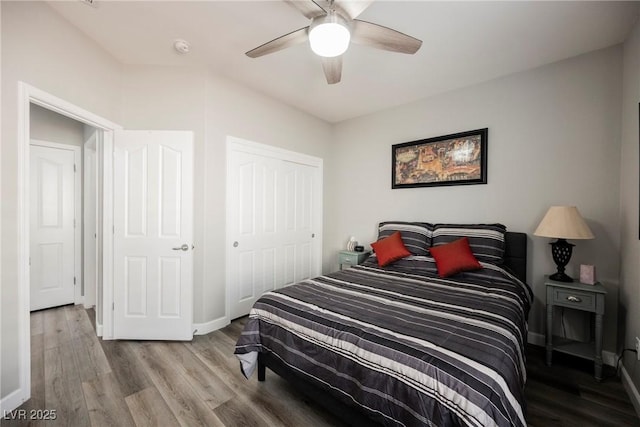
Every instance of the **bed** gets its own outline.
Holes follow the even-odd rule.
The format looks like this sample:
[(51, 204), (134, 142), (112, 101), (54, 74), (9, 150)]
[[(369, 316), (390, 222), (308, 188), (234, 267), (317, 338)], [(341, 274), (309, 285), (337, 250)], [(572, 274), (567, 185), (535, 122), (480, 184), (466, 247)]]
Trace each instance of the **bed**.
[[(526, 379), (524, 347), (527, 335), (527, 318), (533, 294), (526, 284), (526, 234), (502, 231), (502, 251), (498, 260), (484, 251), (486, 246), (481, 238), (475, 248), (482, 269), (461, 273), (445, 278), (439, 277), (436, 263), (429, 253), (429, 246), (456, 238), (444, 232), (437, 237), (437, 225), (419, 223), (426, 230), (426, 252), (410, 247), (412, 254), (381, 268), (374, 255), (358, 266), (301, 282), (263, 295), (254, 306), (235, 350), (243, 372), (248, 379), (256, 369), (259, 381), (264, 381), (266, 367), (291, 382), (310, 398), (319, 403), (351, 425), (506, 426), (526, 426), (524, 414), (524, 386)], [(380, 236), (384, 237), (384, 223), (380, 224)]]

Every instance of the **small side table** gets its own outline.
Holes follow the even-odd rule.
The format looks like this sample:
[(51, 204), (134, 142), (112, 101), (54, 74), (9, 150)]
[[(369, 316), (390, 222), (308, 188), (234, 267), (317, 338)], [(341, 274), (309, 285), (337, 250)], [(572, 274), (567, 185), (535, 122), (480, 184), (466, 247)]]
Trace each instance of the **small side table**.
[(372, 252), (368, 251), (361, 252), (349, 251), (344, 250), (339, 252), (339, 256), (338, 260), (340, 268), (340, 270), (350, 267), (354, 265), (360, 265)]
[[(606, 290), (599, 282), (594, 285), (583, 284), (578, 282), (569, 283), (554, 281), (545, 276), (547, 317), (546, 340), (546, 364), (551, 367), (552, 359), (552, 354), (554, 350), (594, 361), (594, 375), (597, 381), (602, 380), (602, 352), (603, 318), (605, 307), (605, 300)], [(553, 337), (553, 306), (558, 306), (595, 313), (595, 343), (586, 343), (559, 337)]]

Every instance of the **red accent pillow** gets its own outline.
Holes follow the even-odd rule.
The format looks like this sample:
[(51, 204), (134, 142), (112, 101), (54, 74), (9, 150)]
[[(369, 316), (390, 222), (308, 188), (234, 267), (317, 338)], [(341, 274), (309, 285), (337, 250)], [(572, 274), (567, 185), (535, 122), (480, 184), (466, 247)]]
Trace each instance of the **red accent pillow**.
[(437, 246), (430, 248), (430, 252), (436, 263), (439, 277), (448, 277), (464, 271), (471, 271), (483, 268), (472, 252), (467, 237), (463, 237), (450, 243)]
[(398, 231), (385, 238), (379, 240), (376, 242), (370, 244), (376, 255), (379, 266), (383, 267), (390, 264), (395, 261), (411, 255), (411, 252), (407, 249), (402, 240), (400, 231)]

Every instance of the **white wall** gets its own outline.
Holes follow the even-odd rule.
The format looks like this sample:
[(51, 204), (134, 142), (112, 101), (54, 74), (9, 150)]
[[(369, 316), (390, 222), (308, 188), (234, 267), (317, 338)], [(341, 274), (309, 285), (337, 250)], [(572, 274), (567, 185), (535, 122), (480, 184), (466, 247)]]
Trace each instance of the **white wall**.
[[(639, 134), (640, 70), (640, 22), (635, 27), (624, 45), (624, 53), (622, 115), (622, 141), (620, 175), (621, 184), (620, 195), (621, 227), (620, 231), (621, 247), (621, 298), (619, 322), (623, 330), (621, 347), (634, 349), (634, 337), (640, 337), (640, 252), (639, 225)], [(635, 385), (636, 389), (640, 390), (640, 363), (628, 352), (624, 360), (625, 366)], [(636, 408), (640, 413), (640, 405)]]
[[(194, 244), (196, 248), (194, 255), (194, 301), (200, 301), (203, 264), (203, 202), (205, 189), (203, 183), (203, 166), (205, 135), (205, 91), (206, 75), (205, 71), (175, 67), (127, 66), (123, 75), (123, 97), (122, 112), (124, 118), (122, 124), (125, 129), (176, 130), (190, 130), (194, 132)], [(194, 322), (202, 322), (201, 313), (195, 309)]]
[(17, 111), (18, 81), (23, 81), (118, 123), (120, 107), (120, 66), (102, 48), (82, 34), (42, 2), (3, 2), (2, 7), (1, 41), (2, 45), (2, 125), (1, 132), (2, 212), (1, 261), (2, 267), (0, 308), (2, 320), (0, 344), (1, 362), (0, 397), (5, 398), (19, 387), (18, 366), (18, 337), (16, 328), (18, 316), (18, 289), (15, 285), (18, 277), (17, 246), (18, 157), (17, 144)]
[[(205, 239), (204, 255), (206, 263), (203, 275), (204, 284), (200, 310), (204, 319), (216, 319), (224, 315), (225, 249), (225, 173), (225, 150), (226, 136), (230, 135), (247, 140), (270, 145), (318, 157), (326, 160), (330, 153), (332, 137), (332, 127), (327, 123), (240, 86), (210, 74), (207, 83), (207, 128), (206, 151), (203, 161), (206, 165), (205, 178), (206, 192), (204, 225)], [(324, 163), (324, 177), (325, 183), (330, 172)], [(324, 189), (324, 200), (333, 197)]]
[[(621, 81), (621, 47), (614, 47), (437, 96), (404, 106), (341, 123), (336, 126), (332, 164), (327, 182), (327, 206), (325, 252), (325, 270), (337, 268), (335, 255), (352, 234), (362, 243), (374, 241), (377, 222), (384, 220), (415, 220), (435, 222), (501, 222), (511, 230), (529, 233), (529, 281), (535, 293), (535, 305), (529, 317), (531, 332), (544, 333), (544, 275), (555, 271), (547, 239), (531, 235), (551, 204), (577, 205), (596, 236), (594, 241), (575, 241), (576, 247), (567, 271), (575, 276), (580, 263), (596, 264), (598, 277), (605, 283), (608, 293), (605, 321), (605, 350), (615, 350), (617, 284), (619, 273), (619, 176)], [(398, 143), (488, 127), (488, 184), (391, 190), (391, 145)]]
[(226, 160), (225, 145), (226, 137), (230, 135), (325, 158), (330, 145), (331, 128), (329, 124), (202, 70), (178, 67), (126, 66), (123, 76), (123, 126), (128, 129), (140, 129), (193, 130), (195, 139), (194, 190), (194, 245), (194, 322), (199, 324), (214, 321), (225, 316), (225, 188)]

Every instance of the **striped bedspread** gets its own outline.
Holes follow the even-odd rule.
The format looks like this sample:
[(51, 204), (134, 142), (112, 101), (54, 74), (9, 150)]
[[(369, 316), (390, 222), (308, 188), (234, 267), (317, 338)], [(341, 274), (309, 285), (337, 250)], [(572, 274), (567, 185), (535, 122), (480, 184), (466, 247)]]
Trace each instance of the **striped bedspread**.
[(435, 266), (432, 258), (413, 256), (380, 269), (372, 257), (364, 264), (264, 294), (254, 306), (235, 350), (247, 378), (254, 370), (258, 352), (270, 352), (300, 375), (315, 383), (343, 401), (357, 406), (374, 420), (384, 425), (427, 426), (526, 426), (523, 410), (523, 391), (526, 378), (524, 348), (527, 331), (526, 321), (531, 301), (531, 292), (528, 286), (498, 267), (487, 264), (479, 272), (462, 274), (453, 279), (441, 279), (434, 276)]

